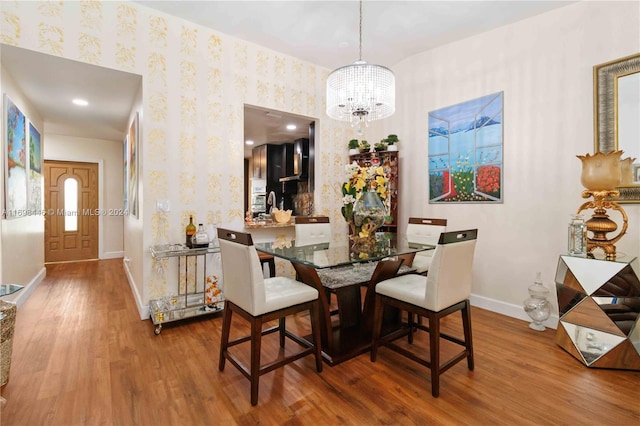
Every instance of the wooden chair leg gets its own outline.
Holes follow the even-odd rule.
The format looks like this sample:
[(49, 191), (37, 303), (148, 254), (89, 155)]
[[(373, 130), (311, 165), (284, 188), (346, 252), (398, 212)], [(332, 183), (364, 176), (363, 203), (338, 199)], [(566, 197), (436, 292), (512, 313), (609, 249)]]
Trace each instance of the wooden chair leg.
[(285, 317), (281, 317), (280, 319), (279, 317), (279, 343), (281, 348), (284, 348), (285, 344), (285, 333), (286, 321)]
[(468, 369), (470, 370), (474, 370), (474, 364), (473, 345), (472, 340), (471, 317), (471, 308), (470, 301), (466, 300), (464, 308), (462, 310), (462, 317), (464, 334), (465, 344), (468, 353), (467, 357)]
[(432, 395), (437, 398), (439, 395), (440, 361), (440, 318), (436, 315), (431, 315), (429, 318), (430, 350), (430, 364), (432, 388)]
[(260, 358), (261, 348), (262, 326), (262, 322), (261, 318), (253, 318), (251, 321), (251, 369), (250, 373), (251, 391), (251, 405), (254, 406), (258, 404), (258, 395), (260, 372)]
[(380, 337), (382, 324), (382, 320), (384, 308), (382, 298), (378, 295), (375, 296), (374, 309), (373, 325), (372, 336), (371, 361), (375, 362), (377, 357), (377, 353)]
[(312, 305), (310, 309), (311, 322), (312, 332), (315, 348), (315, 356), (316, 366), (317, 372), (322, 372), (323, 367), (322, 356), (321, 342), (320, 321), (320, 305), (317, 299)]
[(270, 271), (269, 277), (275, 277), (276, 275), (276, 269), (274, 257), (268, 261), (268, 263)]
[(224, 310), (222, 332), (220, 349), (219, 364), (219, 371), (223, 371), (225, 366), (226, 358), (226, 353), (228, 349), (228, 343), (229, 339), (231, 322), (232, 312), (231, 308), (229, 306), (229, 302), (225, 300), (224, 306)]
[(409, 331), (408, 338), (408, 344), (412, 344), (414, 340), (414, 332), (416, 331), (414, 328), (414, 314), (411, 312), (407, 311), (407, 322)]

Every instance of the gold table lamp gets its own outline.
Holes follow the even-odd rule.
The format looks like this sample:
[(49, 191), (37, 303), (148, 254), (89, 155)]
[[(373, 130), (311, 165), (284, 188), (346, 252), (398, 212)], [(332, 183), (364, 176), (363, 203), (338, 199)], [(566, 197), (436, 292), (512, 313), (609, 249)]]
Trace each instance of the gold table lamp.
[[(612, 199), (619, 197), (620, 193), (616, 188), (621, 182), (621, 172), (620, 161), (623, 151), (619, 150), (607, 153), (598, 152), (593, 155), (587, 154), (583, 156), (579, 155), (577, 157), (582, 160), (582, 167), (581, 182), (586, 189), (582, 193), (583, 198), (593, 197), (593, 201), (584, 202), (577, 211), (577, 214), (584, 210), (591, 209), (595, 210), (592, 217), (586, 221), (587, 231), (592, 233), (591, 237), (587, 236), (587, 254), (592, 256), (593, 251), (598, 248), (602, 249), (606, 256), (606, 260), (616, 260), (616, 249), (615, 245), (626, 232), (628, 225), (628, 216), (622, 207)], [(616, 210), (621, 214), (623, 221), (622, 229), (615, 237), (608, 239), (606, 234), (617, 231), (618, 226), (607, 214), (607, 210)]]

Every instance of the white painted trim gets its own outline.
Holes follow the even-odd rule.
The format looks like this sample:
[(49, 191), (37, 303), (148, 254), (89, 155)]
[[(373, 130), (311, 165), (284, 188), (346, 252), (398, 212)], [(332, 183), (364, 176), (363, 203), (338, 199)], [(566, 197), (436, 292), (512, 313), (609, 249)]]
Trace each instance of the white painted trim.
[(150, 319), (149, 314), (149, 310), (148, 305), (143, 305), (142, 300), (139, 294), (135, 285), (135, 282), (129, 269), (129, 265), (130, 259), (124, 256), (123, 260), (123, 264), (127, 278), (137, 306), (139, 314), (141, 320)]
[[(515, 305), (492, 299), (482, 296), (478, 296), (472, 294), (470, 298), (471, 305), (510, 317), (522, 320), (530, 324), (531, 320), (525, 312), (522, 306)], [(557, 329), (558, 319), (558, 314), (552, 314), (543, 324), (547, 327), (553, 329)]]
[[(102, 159), (80, 158), (81, 157), (75, 158), (73, 156), (65, 155), (63, 157), (51, 156), (44, 158), (44, 160), (55, 161), (69, 161), (73, 162), (98, 163), (98, 180), (99, 210), (104, 212), (104, 162)], [(99, 230), (98, 241), (99, 244), (98, 259), (105, 259), (104, 255), (104, 230), (103, 215), (98, 215), (99, 225)]]
[(46, 269), (44, 266), (39, 272), (30, 282), (26, 284), (24, 288), (13, 295), (5, 297), (3, 300), (17, 303), (16, 304), (19, 309), (27, 300), (46, 276)]
[(99, 258), (101, 259), (112, 259), (123, 258), (124, 256), (124, 251), (116, 251), (112, 252), (107, 252), (103, 254), (104, 255)]

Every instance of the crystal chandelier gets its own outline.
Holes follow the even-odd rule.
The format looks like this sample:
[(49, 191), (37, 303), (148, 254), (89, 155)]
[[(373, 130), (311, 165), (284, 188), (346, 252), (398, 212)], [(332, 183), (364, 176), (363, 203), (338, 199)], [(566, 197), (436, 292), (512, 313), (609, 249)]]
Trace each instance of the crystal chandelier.
[(395, 110), (395, 77), (392, 71), (384, 66), (369, 64), (362, 60), (362, 0), (360, 4), (359, 37), (359, 60), (350, 65), (341, 67), (333, 71), (327, 78), (326, 112), (329, 117), (343, 121), (349, 121), (353, 127), (361, 128), (363, 123), (366, 127), (369, 121), (381, 119), (391, 116)]

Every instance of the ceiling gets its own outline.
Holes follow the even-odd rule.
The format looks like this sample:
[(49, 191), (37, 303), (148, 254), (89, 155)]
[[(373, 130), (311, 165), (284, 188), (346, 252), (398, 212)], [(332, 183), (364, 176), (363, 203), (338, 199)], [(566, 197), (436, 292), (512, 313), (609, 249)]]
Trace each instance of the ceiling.
[[(142, 77), (138, 75), (83, 63), (12, 46), (0, 44), (0, 60), (3, 68), (7, 71), (29, 101), (40, 114), (45, 124), (47, 132), (78, 137), (113, 140), (122, 140), (128, 126), (129, 116), (142, 81)], [(89, 106), (79, 107), (70, 102), (77, 96), (89, 101)]]
[[(137, 1), (145, 6), (212, 28), (218, 31), (331, 69), (351, 63), (358, 59), (358, 1), (343, 0), (339, 1)], [(6, 45), (0, 45), (0, 58), (4, 67), (41, 115), (48, 132), (88, 138), (121, 140), (127, 127), (130, 113), (141, 85), (141, 76), (60, 58)], [(414, 54), (572, 3), (565, 1), (380, 1), (370, 0), (363, 3), (363, 60), (389, 67)], [(274, 123), (310, 119), (283, 114), (282, 118), (269, 117), (249, 108), (247, 114), (252, 117), (245, 129), (246, 136), (256, 140), (277, 141), (286, 136)], [(79, 95), (90, 101), (88, 107), (78, 108), (69, 101)], [(301, 136), (297, 133), (291, 140)]]
[[(216, 30), (223, 33), (270, 48), (330, 69), (349, 64), (358, 59), (359, 2), (352, 0), (324, 1), (155, 1), (142, 0), (136, 2), (146, 6)], [(368, 0), (363, 2), (363, 21), (362, 60), (390, 67), (410, 56), (450, 42), (468, 37), (570, 4), (576, 1), (476, 1), (428, 1)]]
[[(296, 139), (309, 137), (309, 125), (315, 119), (307, 117), (291, 114), (259, 107), (246, 105), (244, 109), (244, 133), (245, 141), (250, 140), (254, 141), (254, 145), (245, 145), (244, 158), (250, 158), (253, 147), (267, 142), (276, 144), (295, 141)], [(289, 130), (285, 127), (291, 123), (297, 127), (293, 130)]]

